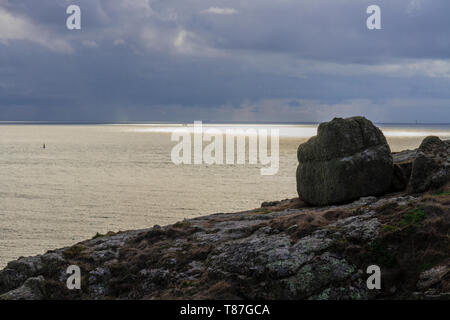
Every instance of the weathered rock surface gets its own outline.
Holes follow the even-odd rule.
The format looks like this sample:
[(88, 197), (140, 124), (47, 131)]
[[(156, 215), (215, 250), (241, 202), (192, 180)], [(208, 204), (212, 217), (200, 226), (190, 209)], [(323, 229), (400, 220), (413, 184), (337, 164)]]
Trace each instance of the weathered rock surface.
[(450, 141), (443, 141), (433, 135), (424, 139), (420, 146), (417, 150), (414, 161), (412, 165), (412, 170), (408, 188), (410, 193), (420, 193), (432, 189), (438, 189), (447, 183), (450, 179)]
[(336, 118), (329, 122), (320, 124), (318, 128), (318, 134), (299, 146), (298, 151), (297, 190), (301, 199), (311, 204), (318, 205), (326, 205), (351, 201), (366, 196), (381, 195), (390, 189), (393, 173), (393, 161), (389, 146), (382, 132), (368, 120), (362, 117), (345, 118)]
[(393, 158), (393, 163), (394, 167), (393, 170), (392, 191), (405, 191), (409, 183), (410, 178), (412, 169), (412, 165), (416, 156), (417, 150), (406, 150), (399, 152), (392, 154)]
[(44, 299), (45, 295), (45, 280), (43, 276), (29, 278), (18, 288), (8, 292), (0, 297), (1, 299), (8, 300), (39, 300)]
[[(173, 225), (99, 236), (67, 248), (58, 249), (39, 256), (24, 258), (11, 262), (0, 273), (0, 299), (223, 299), (448, 299), (450, 290), (450, 236), (450, 187), (447, 186), (440, 194), (424, 194), (415, 196), (396, 194), (379, 198), (366, 197), (345, 205), (312, 208), (297, 199), (275, 202), (258, 209), (236, 213), (221, 213), (180, 222)], [(82, 290), (66, 289), (67, 267), (76, 264), (82, 269)], [(374, 264), (380, 266), (382, 273), (382, 290), (368, 290), (366, 268)]]

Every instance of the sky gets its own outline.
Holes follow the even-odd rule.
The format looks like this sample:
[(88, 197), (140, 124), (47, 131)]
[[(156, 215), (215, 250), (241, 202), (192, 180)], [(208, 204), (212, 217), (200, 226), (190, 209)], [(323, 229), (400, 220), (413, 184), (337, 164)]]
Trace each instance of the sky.
[[(0, 0), (0, 121), (177, 121), (190, 122), (196, 120), (215, 122), (321, 122), (337, 117), (362, 115), (376, 122), (395, 122), (450, 123), (450, 0), (147, 0)], [(66, 9), (71, 3), (81, 7), (81, 30), (68, 30), (66, 26)], [(378, 5), (381, 9), (381, 30), (369, 30), (366, 25), (368, 5)]]

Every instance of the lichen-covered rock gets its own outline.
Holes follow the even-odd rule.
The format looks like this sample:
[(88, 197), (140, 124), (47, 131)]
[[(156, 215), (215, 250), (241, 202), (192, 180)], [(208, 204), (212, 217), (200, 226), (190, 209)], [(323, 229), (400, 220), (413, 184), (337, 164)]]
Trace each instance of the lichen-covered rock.
[[(450, 185), (441, 192), (421, 195), (393, 194), (380, 197), (365, 197), (351, 203), (329, 207), (311, 207), (297, 201), (283, 200), (277, 205), (243, 212), (215, 214), (184, 221), (168, 226), (109, 234), (79, 243), (71, 247), (55, 250), (36, 257), (21, 258), (8, 264), (0, 273), (0, 299), (263, 299), (448, 299), (450, 292), (449, 256), (450, 240), (447, 233), (450, 228)], [(375, 264), (381, 268), (381, 290), (369, 290), (366, 285), (367, 267)], [(81, 270), (81, 290), (69, 290), (66, 285), (68, 275), (66, 271), (69, 265), (78, 265)]]
[[(350, 283), (355, 282), (360, 283), (358, 276), (352, 280), (351, 279), (353, 274), (358, 274), (356, 268), (343, 259), (326, 251), (325, 253), (316, 257), (312, 263), (304, 265), (295, 275), (285, 279), (281, 282), (281, 286), (283, 294), (278, 298), (285, 297), (292, 299), (303, 299), (314, 296), (313, 295), (327, 287), (331, 291), (330, 287), (334, 285), (342, 282), (348, 279)], [(357, 291), (359, 296), (365, 296), (367, 291), (367, 287), (365, 288), (361, 288)], [(337, 296), (336, 299), (340, 299), (345, 298), (342, 296)], [(321, 294), (324, 294), (323, 290)]]
[(434, 136), (429, 136), (423, 140), (416, 153), (414, 161), (412, 165), (412, 170), (408, 188), (409, 193), (417, 193), (424, 192), (431, 189), (438, 189), (450, 181), (450, 141), (443, 141)]
[(4, 292), (11, 289), (16, 288), (22, 284), (23, 284), (25, 280), (31, 277), (34, 277), (40, 273), (43, 270), (42, 255), (31, 257), (22, 257), (17, 260), (9, 262), (7, 266), (0, 274), (0, 292)]
[(45, 280), (43, 276), (39, 276), (37, 277), (29, 278), (25, 281), (23, 285), (16, 289), (8, 292), (0, 296), (0, 300), (42, 300), (45, 296)]
[(393, 162), (390, 149), (382, 132), (368, 120), (362, 117), (355, 117), (347, 119), (336, 118), (329, 122), (320, 124), (318, 128), (318, 134), (299, 146), (298, 151), (297, 190), (301, 199), (311, 204), (318, 205), (326, 205), (351, 201), (366, 196), (379, 195), (385, 193), (391, 186), (393, 167)]

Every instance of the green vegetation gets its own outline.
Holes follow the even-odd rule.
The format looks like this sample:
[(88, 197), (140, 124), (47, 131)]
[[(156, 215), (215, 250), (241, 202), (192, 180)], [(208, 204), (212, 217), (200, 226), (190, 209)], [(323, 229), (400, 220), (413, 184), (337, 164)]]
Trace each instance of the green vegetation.
[(111, 231), (107, 232), (106, 234), (102, 234), (98, 232), (92, 237), (92, 240), (99, 238), (104, 237), (115, 235), (115, 233)]
[(92, 238), (92, 240), (95, 239), (99, 238), (104, 237), (104, 235), (97, 232)]
[(426, 213), (424, 212), (423, 208), (419, 207), (413, 210), (412, 210), (408, 213), (404, 214), (401, 221), (400, 222), (400, 226), (403, 226), (416, 225), (423, 221), (426, 217)]
[(425, 262), (419, 266), (419, 270), (421, 271), (425, 271), (431, 269), (433, 266), (433, 264), (429, 262)]
[(379, 264), (383, 266), (390, 267), (394, 266), (398, 263), (397, 262), (394, 254), (390, 253), (389, 252), (384, 244), (378, 241), (374, 241), (369, 244), (365, 247), (368, 253), (370, 261), (374, 261)]
[(186, 280), (183, 280), (179, 286), (179, 288), (183, 289), (184, 288), (190, 288), (195, 287), (199, 285), (198, 281), (194, 281), (185, 279)]
[(68, 259), (77, 257), (78, 256), (86, 249), (86, 247), (82, 245), (75, 245), (63, 251), (63, 253), (64, 257)]
[(186, 220), (182, 221), (181, 221), (174, 224), (173, 227), (178, 228), (186, 228), (191, 226), (191, 222), (190, 222)]
[(388, 232), (396, 232), (398, 229), (398, 227), (390, 225), (386, 225), (383, 227), (383, 231)]
[(255, 209), (253, 212), (257, 214), (266, 214), (271, 212), (272, 211), (266, 208), (257, 208), (259, 209)]
[(438, 197), (449, 196), (450, 196), (450, 192), (440, 192), (442, 193), (437, 193), (431, 195)]

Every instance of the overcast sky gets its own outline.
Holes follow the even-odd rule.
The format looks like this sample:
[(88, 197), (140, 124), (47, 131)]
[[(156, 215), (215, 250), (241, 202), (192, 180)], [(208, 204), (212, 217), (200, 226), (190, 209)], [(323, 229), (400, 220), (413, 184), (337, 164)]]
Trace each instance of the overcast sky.
[[(153, 120), (188, 121), (265, 121), (284, 122), (325, 121), (337, 116), (364, 115), (375, 122), (423, 122), (450, 123), (450, 1), (446, 0), (121, 0), (0, 0), (0, 120), (107, 121)], [(82, 12), (81, 30), (67, 30), (66, 25), (66, 8), (71, 4), (80, 5)], [(372, 4), (381, 6), (382, 30), (368, 30), (366, 26), (366, 8)]]

